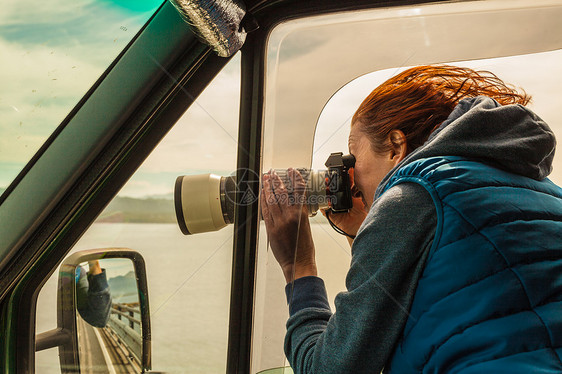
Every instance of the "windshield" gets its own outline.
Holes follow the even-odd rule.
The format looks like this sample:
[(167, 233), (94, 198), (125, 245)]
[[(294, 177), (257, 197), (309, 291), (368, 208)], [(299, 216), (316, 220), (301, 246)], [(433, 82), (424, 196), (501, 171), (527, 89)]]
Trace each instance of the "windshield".
[(32, 2), (28, 0), (3, 0), (0, 15), (0, 88), (0, 184), (0, 194), (4, 191), (60, 123), (161, 4), (163, 0), (56, 0), (45, 2)]

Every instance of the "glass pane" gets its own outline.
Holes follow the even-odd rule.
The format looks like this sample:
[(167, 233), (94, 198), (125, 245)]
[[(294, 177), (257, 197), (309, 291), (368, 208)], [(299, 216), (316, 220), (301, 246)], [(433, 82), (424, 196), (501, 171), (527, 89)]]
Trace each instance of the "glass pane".
[(130, 1), (126, 0), (92, 0), (84, 1), (58, 0), (54, 2), (40, 2), (10, 0), (3, 1), (0, 16), (0, 75), (0, 116), (3, 120), (0, 124), (0, 194), (8, 186), (48, 137), (159, 6), (163, 0)]
[(142, 329), (139, 293), (134, 265), (131, 259), (115, 258), (85, 262), (76, 267), (76, 288), (77, 304), (76, 323), (78, 339), (80, 368), (82, 373), (131, 372), (142, 373)]
[[(140, 252), (146, 263), (149, 296), (152, 340), (152, 370), (173, 373), (221, 373), (226, 371), (226, 359), (228, 331), (233, 234), (232, 225), (215, 232), (186, 236), (181, 233), (176, 221), (173, 197), (176, 176), (209, 173), (228, 176), (236, 169), (240, 79), (240, 58), (237, 54), (211, 83), (142, 165), (72, 250), (113, 247), (127, 247)], [(37, 333), (56, 327), (56, 274), (46, 284), (39, 295), (37, 321)], [(37, 373), (58, 372), (59, 368), (56, 350), (47, 357), (49, 349), (36, 354)]]
[[(346, 152), (351, 117), (362, 100), (378, 85), (401, 70), (413, 65), (447, 63), (492, 71), (505, 81), (523, 88), (535, 98), (531, 106), (553, 129), (556, 134), (562, 134), (560, 115), (555, 104), (560, 101), (562, 42), (560, 38), (562, 10), (559, 2), (547, 0), (514, 2), (494, 1), (460, 2), (398, 7), (317, 17), (288, 22), (277, 27), (270, 36), (267, 53), (267, 76), (263, 159), (265, 168), (310, 167), (315, 170), (325, 169), (324, 163), (331, 152)], [(254, 329), (253, 373), (289, 365), (284, 358), (283, 343), (288, 312), (284, 293), (285, 279), (268, 246), (265, 230), (262, 224), (259, 241), (255, 324)], [(319, 214), (311, 220), (319, 274), (325, 281), (330, 303), (338, 292), (345, 289), (345, 278), (351, 257), (349, 245), (344, 237), (334, 232)], [(558, 184), (562, 183), (562, 157), (558, 153), (554, 161), (554, 172), (550, 177)]]

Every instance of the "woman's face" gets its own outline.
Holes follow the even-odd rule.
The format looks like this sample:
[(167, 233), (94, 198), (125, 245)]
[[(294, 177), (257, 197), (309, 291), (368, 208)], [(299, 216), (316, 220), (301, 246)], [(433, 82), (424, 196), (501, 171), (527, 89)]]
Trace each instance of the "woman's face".
[(369, 140), (365, 134), (360, 130), (360, 124), (352, 126), (349, 138), (349, 152), (354, 155), (356, 160), (354, 170), (354, 196), (360, 196), (364, 203), (367, 211), (373, 202), (376, 189), (384, 177), (403, 157), (399, 159), (393, 150), (380, 154), (373, 151)]

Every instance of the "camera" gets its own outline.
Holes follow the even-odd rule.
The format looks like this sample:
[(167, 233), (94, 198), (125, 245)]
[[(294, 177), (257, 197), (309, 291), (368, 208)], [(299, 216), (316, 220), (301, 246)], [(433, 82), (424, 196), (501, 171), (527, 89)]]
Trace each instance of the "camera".
[[(213, 174), (202, 174), (181, 176), (177, 177), (174, 192), (174, 202), (178, 224), (182, 232), (186, 235), (205, 232), (216, 231), (234, 222), (235, 209), (236, 205), (249, 205), (254, 203), (260, 198), (245, 183), (238, 183), (236, 175), (226, 176), (220, 176)], [(310, 216), (314, 216), (319, 209), (329, 209), (335, 213), (342, 213), (347, 212), (352, 208), (351, 185), (349, 170), (354, 167), (355, 159), (353, 155), (345, 155), (340, 152), (330, 154), (325, 164), (327, 170), (313, 170), (302, 168), (297, 168), (306, 183), (305, 199), (302, 203), (306, 205)], [(275, 171), (287, 188), (290, 197), (294, 196), (292, 189), (293, 184), (289, 177), (286, 169), (276, 169)], [(248, 170), (239, 170), (238, 174), (241, 180), (247, 179)], [(256, 176), (255, 180), (261, 180)]]

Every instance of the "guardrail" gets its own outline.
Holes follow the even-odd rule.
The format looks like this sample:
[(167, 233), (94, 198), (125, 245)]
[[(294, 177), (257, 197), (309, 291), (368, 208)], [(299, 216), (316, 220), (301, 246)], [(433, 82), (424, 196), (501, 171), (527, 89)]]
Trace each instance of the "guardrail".
[(140, 316), (140, 306), (138, 302), (136, 303), (113, 303), (109, 320), (106, 327), (111, 335), (116, 341), (119, 348), (123, 350), (126, 356), (137, 364), (141, 364), (142, 351), (141, 320), (135, 316)]
[[(136, 331), (140, 331), (141, 321), (135, 317), (135, 313), (140, 316), (140, 310), (139, 303), (134, 303), (124, 304), (114, 303), (111, 310), (112, 314), (116, 314), (119, 320), (127, 319), (129, 322), (129, 327)], [(136, 324), (138, 326), (138, 330), (134, 328)]]

